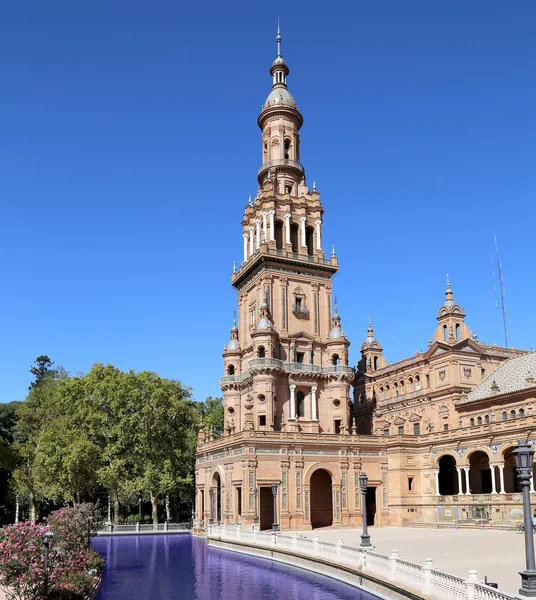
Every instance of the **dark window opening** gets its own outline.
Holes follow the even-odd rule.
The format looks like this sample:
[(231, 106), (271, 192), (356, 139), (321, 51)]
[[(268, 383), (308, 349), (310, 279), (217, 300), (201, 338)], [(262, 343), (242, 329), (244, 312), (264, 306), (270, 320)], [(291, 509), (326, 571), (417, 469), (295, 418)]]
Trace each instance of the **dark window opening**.
[(336, 434), (340, 434), (341, 432), (341, 420), (334, 420), (334, 433)]
[(296, 355), (296, 362), (299, 363), (303, 363), (304, 361), (304, 353), (302, 352), (297, 352)]
[(443, 429), (444, 431), (448, 431), (449, 427), (448, 423), (444, 423), (446, 424), (443, 424)]
[(299, 246), (299, 228), (297, 224), (293, 223), (290, 226), (290, 238), (293, 252), (298, 252)]
[(459, 340), (461, 336), (460, 325), (457, 323), (455, 327), (456, 335), (456, 339)]
[(373, 369), (376, 370), (378, 369), (378, 357), (375, 356), (373, 360)]
[(389, 436), (390, 433), (390, 429), (389, 428), (385, 428), (383, 431), (383, 435), (385, 436)]
[(443, 333), (444, 341), (447, 341), (448, 339), (448, 330), (447, 325), (444, 325), (443, 328)]
[(259, 418), (259, 426), (261, 427), (265, 427), (266, 425), (266, 415), (260, 415)]
[(260, 358), (264, 358), (265, 356), (265, 350), (264, 346), (259, 346), (257, 352), (257, 356)]
[(413, 426), (413, 431), (414, 435), (420, 435), (420, 423), (414, 423)]
[(303, 308), (302, 299), (301, 297), (296, 297), (295, 300), (295, 306), (296, 312), (301, 312)]
[(280, 221), (275, 221), (274, 233), (274, 237), (276, 242), (276, 248), (279, 249), (283, 249), (283, 223)]
[(233, 364), (229, 365), (227, 371), (228, 375), (234, 375), (235, 373), (235, 368)]
[(313, 228), (307, 226), (306, 231), (306, 243), (308, 255), (312, 256), (314, 253), (314, 232)]
[(398, 435), (403, 435), (404, 433), (404, 426), (402, 425), (400, 426), (398, 426)]
[(408, 491), (413, 491), (413, 487), (414, 477), (408, 477)]
[(284, 144), (285, 153), (284, 155), (285, 159), (289, 159), (289, 152), (291, 144), (291, 142), (289, 139), (285, 139)]
[(299, 417), (304, 417), (305, 403), (305, 396), (303, 392), (302, 391), (298, 391), (296, 397), (296, 401), (297, 407), (296, 405), (297, 415)]

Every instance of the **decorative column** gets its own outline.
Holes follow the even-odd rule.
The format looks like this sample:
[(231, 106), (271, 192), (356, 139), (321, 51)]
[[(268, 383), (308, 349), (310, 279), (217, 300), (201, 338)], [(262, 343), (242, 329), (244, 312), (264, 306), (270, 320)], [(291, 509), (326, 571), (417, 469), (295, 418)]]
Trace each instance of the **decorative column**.
[[(15, 520), (15, 524), (19, 524), (19, 517), (20, 499), (20, 495), (16, 494), (16, 503)], [(110, 496), (108, 496), (108, 524), (111, 523), (110, 510)]]
[(534, 481), (532, 477), (531, 476), (530, 483), (530, 493), (535, 493), (534, 485)]
[(435, 476), (436, 494), (434, 495), (439, 496), (440, 496), (439, 487), (439, 471), (440, 470), (436, 469), (434, 471)]
[(294, 384), (289, 385), (290, 391), (290, 413), (289, 420), (294, 420), (295, 418), (295, 393), (296, 385)]
[(285, 243), (287, 244), (291, 244), (290, 233), (290, 225), (291, 213), (286, 213), (285, 216)]
[(499, 470), (500, 482), (500, 494), (505, 494), (504, 475), (504, 462), (501, 466), (501, 464), (498, 465)]
[(244, 257), (243, 262), (246, 262), (248, 258), (248, 233), (243, 233), (243, 245)]
[(269, 236), (270, 241), (275, 241), (275, 224), (274, 220), (275, 214), (275, 210), (271, 210), (269, 211), (270, 219), (270, 238)]
[(209, 506), (210, 508), (209, 525), (213, 525), (214, 523), (214, 490), (211, 486), (211, 488), (209, 488)]
[(249, 230), (249, 252), (250, 256), (252, 256), (254, 252), (254, 227), (250, 225)]
[(316, 397), (317, 387), (318, 386), (314, 385), (311, 388), (311, 416), (312, 420), (318, 420), (317, 415), (317, 404)]
[(305, 216), (301, 216), (300, 219), (301, 240), (301, 246), (306, 248), (307, 247), (306, 240), (306, 223), (307, 217)]
[(491, 474), (492, 492), (490, 493), (494, 494), (497, 494), (496, 488), (495, 473), (495, 465), (490, 465)]
[(464, 467), (465, 477), (466, 486), (466, 490), (465, 495), (471, 495), (470, 488), (469, 474), (470, 468), (468, 467)]
[(322, 222), (321, 220), (317, 220), (315, 221), (316, 229), (316, 250), (322, 250), (322, 246), (321, 229)]
[(268, 238), (267, 233), (267, 216), (268, 212), (264, 211), (262, 213), (262, 238), (261, 240), (263, 243), (267, 241)]
[(458, 484), (458, 489), (459, 487), (458, 495), (463, 495), (462, 473), (462, 469), (458, 467), (457, 466)]
[(256, 241), (255, 246), (257, 250), (260, 249), (260, 219), (256, 219), (255, 222)]

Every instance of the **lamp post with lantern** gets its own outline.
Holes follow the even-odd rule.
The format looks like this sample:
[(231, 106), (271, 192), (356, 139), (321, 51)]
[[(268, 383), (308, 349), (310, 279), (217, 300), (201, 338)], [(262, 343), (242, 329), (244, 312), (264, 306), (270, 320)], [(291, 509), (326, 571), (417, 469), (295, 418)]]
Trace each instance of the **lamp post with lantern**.
[(253, 490), (254, 502), (254, 512), (253, 523), (254, 525), (258, 525), (259, 521), (258, 512), (258, 488), (254, 488)]
[(367, 513), (366, 498), (367, 492), (368, 478), (365, 472), (360, 472), (359, 479), (362, 497), (362, 514), (363, 532), (361, 536), (361, 542), (360, 547), (364, 548), (368, 548), (372, 547), (370, 540), (370, 535), (368, 534), (367, 523)]
[(517, 478), (522, 491), (524, 524), (525, 546), (526, 569), (520, 573), (522, 580), (522, 586), (519, 590), (519, 595), (526, 597), (536, 597), (536, 572), (533, 529), (530, 500), (530, 486), (533, 475), (533, 459), (535, 450), (531, 443), (526, 440), (520, 440), (517, 447), (511, 452), (515, 455)]
[(44, 577), (43, 584), (43, 595), (45, 599), (48, 598), (48, 592), (49, 576), (48, 571), (49, 551), (50, 541), (54, 534), (50, 531), (46, 531), (44, 534), (44, 553), (43, 576)]

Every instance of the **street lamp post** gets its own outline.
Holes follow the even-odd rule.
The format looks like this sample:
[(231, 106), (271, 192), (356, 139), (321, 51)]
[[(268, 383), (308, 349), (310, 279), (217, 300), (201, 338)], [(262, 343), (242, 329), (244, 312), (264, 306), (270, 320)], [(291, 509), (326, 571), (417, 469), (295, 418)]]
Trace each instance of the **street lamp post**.
[(210, 510), (209, 519), (209, 525), (213, 525), (214, 523), (214, 488), (212, 487), (210, 488), (209, 489), (209, 506)]
[(258, 488), (254, 488), (253, 492), (254, 498), (254, 514), (253, 521), (254, 525), (259, 523), (258, 510)]
[(108, 503), (107, 522), (109, 526), (111, 523), (111, 497), (112, 496), (108, 495)]
[(272, 488), (273, 500), (273, 518), (274, 520), (272, 526), (272, 531), (279, 531), (279, 525), (277, 522), (277, 493), (278, 487), (277, 483), (273, 482), (271, 488)]
[(48, 596), (48, 571), (49, 549), (50, 541), (54, 534), (50, 531), (46, 531), (44, 535), (44, 561), (43, 574), (44, 578), (43, 593), (45, 600)]
[(536, 572), (535, 557), (530, 498), (530, 492), (531, 482), (533, 475), (533, 458), (535, 451), (533, 446), (526, 440), (520, 440), (517, 447), (512, 452), (515, 456), (517, 476), (519, 484), (522, 489), (524, 521), (526, 569), (520, 573), (522, 580), (522, 586), (519, 590), (519, 595), (527, 597), (536, 597)]
[(367, 474), (363, 472), (359, 474), (359, 479), (362, 497), (362, 514), (363, 532), (361, 536), (361, 547), (367, 548), (372, 547), (368, 533), (367, 526), (367, 512), (366, 499), (368, 480)]
[(20, 499), (20, 495), (18, 494), (16, 494), (16, 501), (15, 520), (15, 524), (19, 523), (19, 511)]
[(142, 493), (140, 490), (138, 497), (138, 523), (141, 523), (142, 513)]

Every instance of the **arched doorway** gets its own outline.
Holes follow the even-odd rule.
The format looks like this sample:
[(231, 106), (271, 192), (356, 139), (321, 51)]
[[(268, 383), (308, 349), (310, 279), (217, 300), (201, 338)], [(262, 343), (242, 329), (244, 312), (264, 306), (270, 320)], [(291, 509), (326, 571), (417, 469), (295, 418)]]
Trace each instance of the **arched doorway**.
[(477, 451), (471, 454), (469, 463), (470, 465), (469, 479), (470, 483), (470, 492), (473, 494), (490, 494), (492, 490), (491, 473), (488, 455), (482, 451)]
[(333, 522), (332, 485), (332, 481), (330, 473), (324, 469), (318, 469), (312, 474), (310, 485), (311, 509), (311, 522), (312, 528), (324, 527), (331, 526)]
[(519, 485), (515, 468), (515, 458), (512, 452), (514, 448), (508, 448), (504, 453), (504, 488), (506, 493), (511, 493), (520, 492), (521, 490)]
[(453, 495), (459, 493), (458, 486), (458, 481), (455, 458), (450, 455), (444, 455), (439, 461), (439, 495)]
[(213, 477), (212, 485), (214, 497), (213, 495), (213, 500), (214, 504), (213, 509), (214, 523), (221, 523), (221, 513), (222, 515), (221, 500), (222, 495), (221, 492), (221, 480), (220, 476), (218, 472), (216, 472)]

